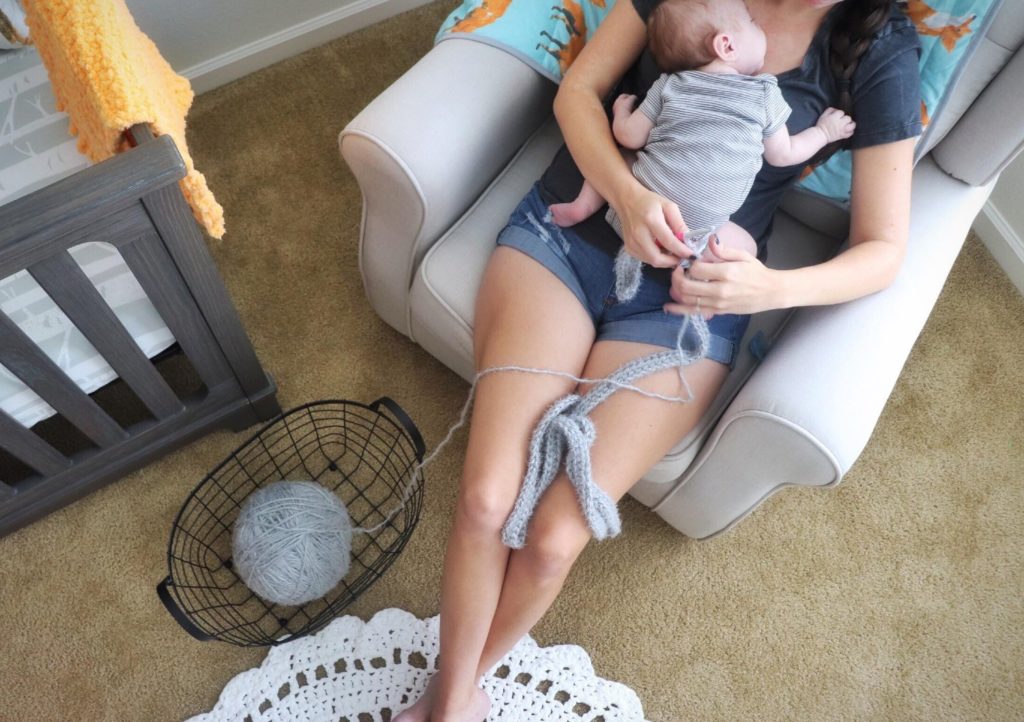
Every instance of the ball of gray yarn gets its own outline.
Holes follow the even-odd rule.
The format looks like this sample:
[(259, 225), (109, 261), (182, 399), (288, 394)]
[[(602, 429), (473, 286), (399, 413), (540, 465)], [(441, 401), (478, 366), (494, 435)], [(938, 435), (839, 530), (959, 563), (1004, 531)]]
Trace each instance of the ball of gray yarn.
[(281, 605), (298, 605), (323, 596), (345, 576), (350, 565), (352, 523), (345, 505), (334, 493), (317, 483), (309, 481), (283, 481), (272, 483), (250, 494), (243, 504), (233, 530), (234, 567), (242, 581), (254, 592), (265, 600)]

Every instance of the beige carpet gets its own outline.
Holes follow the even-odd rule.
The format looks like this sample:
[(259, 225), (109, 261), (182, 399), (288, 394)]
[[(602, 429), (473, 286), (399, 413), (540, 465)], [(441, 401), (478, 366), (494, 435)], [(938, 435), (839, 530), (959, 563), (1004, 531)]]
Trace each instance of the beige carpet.
[[(789, 490), (772, 498), (732, 532), (705, 544), (687, 540), (628, 496), (622, 504), (624, 532), (618, 539), (587, 547), (554, 606), (532, 632), (540, 644), (575, 643), (590, 651), (597, 673), (635, 688), (651, 720), (1008, 720), (1024, 716), (1024, 496), (1020, 479), (1024, 472), (1024, 302), (977, 239), (971, 236), (865, 452), (843, 484), (835, 491)], [(364, 298), (356, 263), (361, 194), (336, 152), (336, 134), (353, 115), (430, 47), (432, 35), (452, 1), (432, 5), (293, 58), (198, 98), (189, 129), (192, 152), (226, 210), (228, 236), (212, 250), (263, 362), (276, 378), (284, 407), (331, 396), (366, 401), (390, 394), (412, 414), (431, 447), (439, 441), (465, 399), (466, 383), (373, 315)], [(166, 544), (173, 517), (193, 485), (245, 436), (221, 431), (0, 541), (0, 675), (5, 690), (1, 720), (177, 720), (209, 709), (230, 677), (261, 662), (264, 651), (193, 641), (164, 611), (153, 588), (166, 573)], [(464, 434), (429, 471), (421, 523), (396, 565), (348, 611), (365, 619), (384, 607), (399, 606), (421, 617), (436, 614), (443, 547), (455, 498)]]

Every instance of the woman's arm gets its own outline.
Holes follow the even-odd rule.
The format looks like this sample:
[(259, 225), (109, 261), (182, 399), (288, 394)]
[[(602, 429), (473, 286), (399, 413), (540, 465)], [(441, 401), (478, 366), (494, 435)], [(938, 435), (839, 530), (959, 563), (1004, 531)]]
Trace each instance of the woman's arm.
[[(636, 257), (654, 266), (674, 267), (682, 256), (689, 253), (676, 234), (687, 229), (676, 205), (647, 189), (635, 179), (616, 147), (602, 103), (615, 84), (639, 57), (646, 43), (646, 29), (631, 0), (622, 0), (613, 7), (566, 73), (554, 101), (554, 112), (570, 153), (583, 175), (616, 210), (622, 222), (627, 250)], [(659, 251), (655, 241), (676, 255)]]
[(770, 309), (842, 303), (874, 293), (890, 285), (895, 278), (904, 257), (909, 228), (912, 164), (915, 139), (910, 139), (854, 150), (849, 248), (826, 262), (792, 270), (770, 270), (750, 254), (733, 249), (713, 249), (716, 254), (732, 263), (695, 262), (687, 274), (680, 269), (673, 273), (671, 294), (676, 303), (666, 305), (665, 310), (675, 313), (696, 313), (696, 297), (700, 297), (700, 311), (705, 314), (730, 313), (752, 313)]
[(781, 296), (785, 307), (834, 304), (858, 298), (882, 290), (894, 281), (904, 258), (909, 229), (912, 167), (915, 138), (852, 151), (853, 165), (849, 249), (822, 264), (783, 272)]

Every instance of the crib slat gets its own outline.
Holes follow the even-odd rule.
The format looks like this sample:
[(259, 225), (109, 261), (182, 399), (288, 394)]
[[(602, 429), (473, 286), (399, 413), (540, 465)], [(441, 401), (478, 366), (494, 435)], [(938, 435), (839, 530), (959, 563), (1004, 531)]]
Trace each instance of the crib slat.
[(150, 232), (134, 242), (119, 247), (120, 253), (192, 364), (208, 389), (233, 377), (223, 358), (218, 352), (218, 346), (180, 276), (173, 272), (174, 264), (155, 232)]
[(0, 410), (0, 447), (44, 476), (49, 476), (60, 472), (71, 466), (71, 460), (61, 454), (32, 431), (27, 429), (4, 412)]
[[(168, 251), (203, 311), (204, 316), (216, 336), (241, 387), (249, 394), (256, 394), (267, 385), (267, 376), (260, 363), (220, 274), (184, 197), (178, 189), (170, 186), (147, 193), (141, 200), (162, 238)], [(133, 130), (137, 137), (151, 137), (149, 126)]]
[(124, 327), (81, 268), (67, 252), (62, 252), (29, 268), (29, 272), (117, 373), (129, 386), (157, 419), (165, 419), (183, 410), (184, 406)]
[(40, 349), (21, 330), (5, 313), (0, 312), (0, 363), (21, 380), (97, 445), (104, 447), (111, 446), (127, 438), (128, 434), (97, 404), (85, 393)]

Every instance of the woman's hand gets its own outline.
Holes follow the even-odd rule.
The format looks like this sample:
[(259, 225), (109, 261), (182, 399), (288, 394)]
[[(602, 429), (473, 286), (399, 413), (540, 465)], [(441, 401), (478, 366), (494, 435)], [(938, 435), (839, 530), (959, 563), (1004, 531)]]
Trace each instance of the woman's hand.
[(745, 251), (720, 245), (715, 236), (708, 245), (708, 253), (712, 253), (720, 262), (695, 261), (690, 269), (676, 268), (672, 275), (670, 295), (675, 302), (663, 305), (665, 312), (677, 314), (690, 314), (699, 312), (708, 320), (718, 313), (747, 314), (783, 307), (780, 272), (766, 267), (756, 257)]
[(680, 239), (688, 229), (676, 204), (636, 182), (632, 190), (615, 208), (622, 225), (625, 247), (628, 253), (651, 266), (669, 268), (677, 266), (681, 259), (690, 257), (693, 253)]

